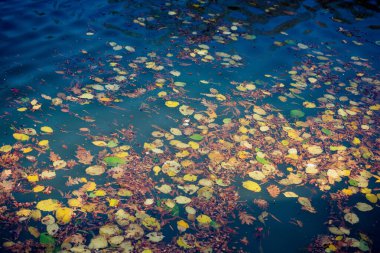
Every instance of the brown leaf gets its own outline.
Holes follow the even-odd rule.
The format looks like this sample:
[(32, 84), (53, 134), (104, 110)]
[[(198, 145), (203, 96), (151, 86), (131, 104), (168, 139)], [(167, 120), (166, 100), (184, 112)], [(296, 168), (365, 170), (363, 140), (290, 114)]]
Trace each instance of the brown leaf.
[(50, 161), (54, 162), (58, 160), (61, 160), (61, 157), (53, 152), (52, 150), (50, 153), (49, 160), (50, 158)]
[(243, 211), (239, 212), (239, 218), (242, 224), (246, 224), (249, 225), (253, 224), (253, 223), (256, 219), (256, 218), (250, 215)]
[(82, 147), (80, 146), (78, 146), (78, 148), (76, 152), (76, 156), (78, 159), (80, 163), (85, 164), (91, 164), (92, 160), (93, 160), (93, 156), (91, 155), (90, 151), (88, 151)]
[(279, 190), (278, 186), (274, 185), (271, 185), (267, 187), (267, 190), (271, 197), (276, 198), (280, 193), (280, 188)]

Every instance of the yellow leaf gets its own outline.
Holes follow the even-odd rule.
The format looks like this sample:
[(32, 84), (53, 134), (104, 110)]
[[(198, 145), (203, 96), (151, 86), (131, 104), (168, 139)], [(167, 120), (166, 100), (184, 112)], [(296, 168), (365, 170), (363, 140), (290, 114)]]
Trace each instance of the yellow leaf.
[(67, 207), (61, 207), (63, 208), (58, 208), (56, 212), (56, 218), (58, 223), (64, 225), (62, 224), (67, 224), (71, 221), (73, 214), (74, 213), (72, 209)]
[(359, 138), (355, 137), (354, 138), (352, 142), (354, 145), (359, 145), (361, 142)]
[(21, 209), (17, 211), (16, 214), (18, 216), (29, 217), (32, 211), (29, 209)]
[(246, 127), (242, 126), (239, 128), (239, 131), (244, 134), (248, 132), (248, 129)]
[(188, 144), (191, 148), (195, 150), (198, 149), (200, 148), (198, 147), (200, 147), (198, 143), (193, 141), (189, 141)]
[(198, 216), (196, 217), (198, 218), (196, 218), (199, 223), (203, 224), (207, 224), (211, 223), (212, 220), (211, 219), (209, 216), (202, 214)]
[(289, 138), (299, 141), (301, 141), (304, 140), (300, 137), (299, 137), (298, 133), (294, 130), (292, 130), (294, 129), (290, 130), (287, 132), (289, 137)]
[(293, 153), (286, 155), (286, 158), (291, 158), (289, 159), (297, 160), (299, 157), (297, 154)]
[(83, 212), (93, 212), (96, 208), (97, 207), (96, 204), (92, 203), (88, 203), (90, 204), (84, 204), (81, 209)]
[(117, 199), (110, 199), (108, 200), (109, 204), (110, 207), (114, 207), (118, 205), (119, 204), (119, 200)]
[(47, 146), (49, 145), (49, 141), (47, 140), (42, 140), (37, 144), (42, 147)]
[(115, 156), (120, 158), (124, 158), (130, 155), (129, 154), (129, 153), (124, 151), (122, 152), (118, 152), (114, 154)]
[(244, 181), (243, 183), (243, 187), (251, 191), (256, 192), (260, 192), (261, 190), (260, 184), (259, 186), (256, 182), (249, 180), (248, 181)]
[(48, 200), (43, 200), (39, 202), (38, 203), (36, 207), (38, 209), (42, 211), (53, 211), (57, 210), (61, 206), (58, 200), (50, 199), (46, 199)]
[(17, 111), (22, 112), (26, 111), (28, 109), (25, 107), (20, 107), (22, 108), (18, 108)]
[(27, 175), (27, 180), (30, 182), (35, 182), (39, 181), (39, 176), (37, 175), (29, 175), (28, 177)]
[(16, 140), (23, 141), (28, 141), (30, 137), (28, 135), (20, 133), (14, 133), (13, 136)]
[(283, 140), (281, 141), (282, 145), (287, 146), (290, 144), (288, 140)]
[(68, 205), (71, 207), (78, 207), (82, 206), (82, 204), (80, 200), (78, 199), (69, 199), (68, 201)]
[(370, 106), (369, 109), (372, 110), (380, 110), (380, 104), (375, 104), (377, 105)]
[(221, 101), (225, 101), (226, 99), (226, 97), (225, 96), (221, 94), (217, 94), (216, 97), (217, 100)]
[(107, 143), (103, 141), (93, 141), (92, 143), (96, 146), (102, 147), (107, 146)]
[(81, 187), (82, 190), (87, 191), (92, 191), (96, 189), (96, 183), (94, 182), (89, 182), (87, 183)]
[(41, 211), (36, 209), (37, 210), (32, 210), (31, 214), (31, 218), (36, 221), (40, 220), (42, 216)]
[(29, 225), (28, 230), (32, 236), (33, 235), (36, 239), (37, 238), (41, 235), (40, 234), (37, 228), (30, 226)]
[(153, 170), (155, 173), (155, 175), (159, 175), (158, 174), (161, 170), (162, 169), (158, 166), (154, 166), (153, 169)]
[(80, 96), (79, 97), (79, 98), (88, 99), (93, 99), (94, 97), (95, 96), (90, 93), (85, 93)]
[(182, 158), (186, 157), (190, 154), (189, 151), (185, 150), (182, 151), (177, 153), (176, 152), (176, 157)]
[(96, 196), (100, 196), (98, 197), (105, 196), (106, 195), (106, 191), (102, 190), (98, 190), (94, 192)]
[(343, 189), (342, 192), (344, 194), (348, 196), (349, 196), (353, 195), (353, 191), (350, 189)]
[(38, 185), (33, 188), (33, 192), (35, 192), (35, 193), (43, 191), (45, 188), (45, 187), (41, 185)]
[(335, 246), (332, 244), (330, 244), (328, 248), (330, 251), (336, 251), (337, 250), (336, 246)]
[(177, 226), (180, 231), (185, 231), (188, 227), (189, 229), (189, 224), (185, 221), (183, 220), (181, 220), (177, 222)]
[(161, 97), (159, 98), (164, 97), (167, 95), (167, 92), (163, 91), (162, 91), (158, 93), (158, 97)]
[(363, 194), (367, 194), (371, 193), (371, 189), (367, 188), (361, 188), (360, 190)]
[(316, 104), (311, 102), (305, 101), (304, 103), (303, 101), (303, 106), (306, 108), (315, 108), (316, 106)]
[(22, 151), (24, 153), (28, 153), (32, 151), (34, 149), (31, 147), (26, 147), (28, 148), (23, 148)]
[(122, 188), (120, 189), (119, 189), (117, 194), (120, 196), (125, 197), (129, 197), (133, 195), (133, 194), (134, 193), (129, 190)]
[(42, 128), (41, 126), (41, 131), (47, 133), (53, 133), (53, 129), (52, 128), (47, 126), (43, 126)]
[(179, 104), (179, 102), (175, 101), (166, 101), (165, 104), (167, 107), (173, 108), (178, 106)]
[(193, 182), (197, 180), (197, 176), (196, 175), (188, 174), (187, 174), (182, 178), (186, 181)]
[(376, 203), (378, 199), (376, 195), (374, 194), (369, 193), (365, 195), (367, 196), (366, 197), (368, 201), (372, 203)]
[(110, 102), (113, 100), (110, 98), (106, 97), (103, 97), (99, 98), (100, 101), (105, 102)]
[(2, 152), (6, 152), (4, 153), (11, 151), (12, 150), (12, 146), (8, 145), (5, 145), (1, 147), (0, 150)]

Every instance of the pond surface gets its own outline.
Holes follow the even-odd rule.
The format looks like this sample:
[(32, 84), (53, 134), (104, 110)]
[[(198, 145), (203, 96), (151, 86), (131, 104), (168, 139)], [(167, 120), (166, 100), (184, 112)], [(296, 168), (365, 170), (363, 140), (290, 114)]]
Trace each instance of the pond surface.
[(380, 14), (376, 1), (115, 1), (25, 1), (2, 1), (0, 23), (0, 95), (1, 140), (0, 147), (0, 252), (379, 252), (380, 215), (379, 120)]

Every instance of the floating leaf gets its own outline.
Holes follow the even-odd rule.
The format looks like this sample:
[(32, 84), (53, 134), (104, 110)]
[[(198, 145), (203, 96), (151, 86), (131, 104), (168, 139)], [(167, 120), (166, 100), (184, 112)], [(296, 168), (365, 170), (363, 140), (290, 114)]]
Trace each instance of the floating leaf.
[(37, 204), (36, 208), (42, 211), (56, 211), (61, 206), (58, 200), (52, 199), (46, 199), (48, 200), (43, 200), (37, 203)]
[(155, 186), (156, 189), (163, 193), (167, 194), (171, 192), (172, 190), (171, 186), (170, 186), (166, 184), (163, 185), (159, 187), (157, 186)]
[(271, 185), (267, 187), (267, 190), (271, 197), (276, 198), (280, 193), (280, 188), (279, 190), (278, 186), (274, 185)]
[(35, 192), (35, 193), (43, 191), (45, 188), (45, 187), (41, 185), (38, 185), (33, 188), (33, 192)]
[(188, 116), (193, 114), (195, 110), (189, 106), (185, 105), (181, 105), (179, 108), (180, 113), (185, 116)]
[(297, 198), (298, 196), (296, 193), (287, 191), (288, 192), (285, 192), (283, 193), (285, 197), (290, 198)]
[(0, 152), (2, 152), (6, 153), (12, 150), (12, 146), (8, 145), (5, 145), (0, 148)]
[(46, 233), (41, 233), (39, 239), (40, 239), (40, 243), (42, 244), (55, 245), (55, 239), (51, 236)]
[(262, 157), (258, 156), (256, 156), (256, 160), (260, 163), (264, 165), (269, 164), (269, 161)]
[(39, 176), (37, 175), (28, 175), (27, 178), (28, 181), (31, 182), (35, 182), (39, 181)]
[(96, 146), (102, 147), (107, 146), (107, 143), (103, 141), (93, 141), (92, 143)]
[(366, 195), (366, 199), (370, 202), (375, 204), (378, 200), (377, 196), (376, 195), (371, 193), (367, 193)]
[(28, 135), (20, 133), (14, 133), (13, 136), (16, 140), (23, 141), (28, 141), (30, 137)]
[(103, 174), (105, 172), (105, 168), (103, 166), (97, 165), (93, 165), (95, 166), (91, 166), (86, 169), (86, 173), (90, 175), (95, 176)]
[(189, 137), (190, 138), (193, 140), (197, 141), (201, 141), (204, 137), (202, 135), (198, 134), (194, 134)]
[(359, 220), (358, 216), (354, 213), (347, 213), (344, 215), (344, 219), (348, 222), (352, 224), (355, 224), (359, 222)]
[(119, 202), (119, 200), (117, 199), (109, 199), (108, 202), (109, 202), (109, 206), (112, 207), (118, 206)]
[(366, 203), (358, 202), (355, 206), (357, 209), (363, 212), (369, 211), (373, 210), (373, 207), (370, 205)]
[(86, 99), (93, 99), (94, 97), (95, 96), (90, 93), (85, 93), (80, 96), (79, 97), (79, 98)]
[(162, 233), (160, 232), (152, 232), (150, 233), (149, 233), (145, 236), (147, 237), (149, 241), (154, 242), (158, 242), (162, 241), (164, 237)]
[(41, 126), (41, 131), (47, 133), (53, 133), (53, 129), (51, 127), (47, 126), (43, 126), (42, 128)]
[(63, 208), (58, 208), (56, 211), (56, 218), (58, 223), (64, 225), (64, 224), (68, 224), (71, 220), (74, 213), (72, 209), (67, 207), (61, 207)]
[(28, 230), (30, 233), (32, 235), (36, 238), (40, 237), (40, 233), (37, 228), (30, 226), (28, 226)]
[(212, 220), (211, 219), (209, 216), (202, 214), (198, 216), (196, 217), (198, 218), (196, 218), (199, 223), (204, 224), (210, 224)]
[(178, 106), (179, 104), (179, 102), (175, 101), (166, 101), (165, 104), (167, 107), (173, 108)]
[(178, 230), (182, 232), (187, 231), (185, 230), (189, 228), (189, 224), (185, 221), (183, 220), (179, 220), (181, 221), (177, 221), (177, 226)]
[(314, 155), (318, 155), (322, 153), (323, 153), (323, 149), (319, 146), (315, 145), (312, 145), (307, 148), (307, 149), (310, 154)]
[(104, 162), (109, 166), (116, 166), (121, 165), (126, 163), (127, 162), (123, 159), (119, 157), (114, 156), (104, 157)]
[(249, 180), (248, 181), (244, 181), (243, 183), (243, 187), (251, 191), (256, 192), (260, 192), (261, 190), (260, 184), (259, 186), (256, 182)]
[(97, 236), (93, 238), (92, 238), (88, 247), (90, 248), (88, 249), (100, 249), (107, 248), (108, 244), (107, 239), (103, 236)]
[(183, 196), (177, 196), (175, 199), (175, 201), (179, 204), (187, 204), (191, 202), (191, 199), (187, 197)]
[(325, 134), (328, 135), (332, 135), (332, 134), (331, 130), (324, 128), (323, 127), (321, 131)]
[(49, 145), (49, 141), (47, 140), (43, 140), (39, 141), (38, 145), (42, 147), (45, 147)]

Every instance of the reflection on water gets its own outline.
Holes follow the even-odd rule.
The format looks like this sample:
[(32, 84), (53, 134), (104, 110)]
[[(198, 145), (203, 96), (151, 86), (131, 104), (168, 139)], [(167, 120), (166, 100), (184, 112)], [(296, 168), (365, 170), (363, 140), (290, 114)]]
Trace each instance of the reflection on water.
[(377, 184), (379, 180), (378, 158), (379, 67), (378, 6), (374, 1), (134, 1), (99, 1), (5, 2), (0, 5), (1, 89), (0, 111), (2, 139), (0, 146), (0, 204), (2, 252), (184, 252), (307, 252), (377, 252), (380, 248), (377, 238), (379, 217)]

